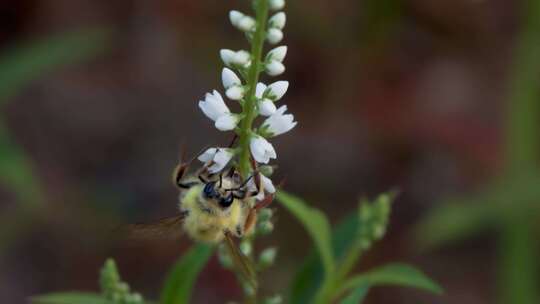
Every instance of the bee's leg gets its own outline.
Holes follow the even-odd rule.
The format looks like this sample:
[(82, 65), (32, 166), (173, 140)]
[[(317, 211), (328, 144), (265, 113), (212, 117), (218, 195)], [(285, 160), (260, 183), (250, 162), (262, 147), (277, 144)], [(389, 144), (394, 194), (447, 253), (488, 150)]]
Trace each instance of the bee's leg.
[(257, 220), (257, 212), (255, 208), (251, 208), (248, 214), (244, 223), (243, 232), (245, 233), (249, 233), (255, 225)]
[(189, 163), (180, 163), (175, 169), (172, 176), (173, 184), (181, 188), (188, 188), (192, 186), (188, 185), (186, 184), (188, 183), (183, 183), (182, 180), (189, 167)]
[(274, 196), (273, 194), (269, 194), (262, 200), (257, 203), (254, 207), (255, 210), (259, 210), (266, 207), (272, 203), (274, 198)]
[(235, 233), (234, 233), (236, 237), (240, 238), (243, 237), (244, 233), (244, 227), (241, 225), (237, 225), (235, 229)]

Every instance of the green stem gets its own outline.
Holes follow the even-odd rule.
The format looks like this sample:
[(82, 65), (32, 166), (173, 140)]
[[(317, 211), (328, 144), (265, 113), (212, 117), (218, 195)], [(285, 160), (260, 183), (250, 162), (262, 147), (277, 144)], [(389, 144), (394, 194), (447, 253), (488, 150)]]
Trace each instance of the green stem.
[(256, 109), (256, 99), (255, 94), (256, 88), (259, 78), (263, 46), (266, 34), (266, 26), (268, 15), (268, 5), (267, 0), (256, 0), (256, 30), (253, 36), (251, 50), (252, 58), (252, 62), (248, 72), (247, 83), (248, 91), (245, 97), (245, 102), (243, 106), (243, 111), (244, 117), (241, 123), (239, 134), (239, 146), (240, 150), (239, 163), (239, 169), (241, 174), (244, 178), (248, 176), (250, 171), (250, 150), (249, 145), (251, 136), (252, 124), (257, 114)]
[[(247, 84), (248, 90), (244, 100), (243, 109), (243, 113), (244, 117), (241, 123), (239, 133), (239, 170), (241, 175), (245, 178), (250, 174), (250, 139), (252, 135), (252, 124), (257, 115), (256, 108), (256, 98), (255, 94), (261, 68), (261, 62), (264, 42), (266, 35), (266, 25), (268, 17), (268, 4), (267, 0), (255, 0), (256, 22), (256, 29), (251, 41), (251, 48), (252, 60), (247, 77)], [(252, 294), (246, 295), (245, 303), (252, 304), (257, 303), (257, 290)], [(252, 254), (248, 259), (255, 260)], [(253, 243), (253, 239), (251, 237), (248, 242)]]

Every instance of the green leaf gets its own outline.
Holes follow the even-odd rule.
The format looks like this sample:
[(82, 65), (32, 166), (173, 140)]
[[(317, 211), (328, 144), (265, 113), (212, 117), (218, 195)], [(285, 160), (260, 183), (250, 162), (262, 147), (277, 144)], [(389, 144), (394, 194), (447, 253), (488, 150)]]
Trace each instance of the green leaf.
[(326, 275), (333, 273), (335, 265), (334, 257), (332, 251), (331, 229), (327, 218), (320, 210), (310, 207), (302, 200), (294, 196), (283, 191), (279, 191), (277, 194), (277, 200), (289, 210), (303, 225), (313, 240), (320, 255)]
[(115, 304), (111, 301), (107, 300), (100, 295), (95, 293), (71, 292), (64, 292), (60, 293), (54, 293), (37, 296), (30, 298), (30, 302), (33, 304)]
[(183, 304), (190, 303), (191, 294), (193, 289), (196, 278), (206, 264), (213, 253), (215, 247), (205, 244), (196, 244), (175, 264), (166, 281), (161, 296), (161, 304)]
[[(308, 255), (300, 269), (295, 276), (290, 292), (290, 303), (296, 304), (305, 303), (312, 303), (314, 296), (321, 285), (324, 273), (319, 257), (313, 249)], [(351, 215), (339, 223), (333, 231), (332, 236), (332, 246), (334, 255), (338, 261), (345, 256), (345, 254), (351, 245), (351, 240), (357, 235), (359, 221), (357, 215)]]
[(4, 126), (0, 124), (0, 168), (2, 168), (2, 173), (0, 176), (0, 182), (7, 186), (8, 189), (12, 190), (17, 197), (20, 204), (31, 206), (36, 206), (42, 197), (42, 193), (41, 184), (34, 174), (31, 162), (24, 151), (14, 142), (13, 142)]
[(77, 30), (48, 37), (35, 41), (17, 45), (0, 54), (0, 101), (0, 106), (12, 97), (23, 87), (50, 69), (69, 64), (75, 63), (88, 58), (104, 50), (108, 44), (109, 33), (101, 29), (84, 29), (82, 30)]
[(367, 295), (367, 294), (369, 290), (369, 285), (363, 285), (365, 286), (360, 286), (358, 287), (350, 293), (347, 297), (340, 301), (340, 304), (361, 304)]
[(393, 285), (422, 289), (437, 294), (441, 294), (443, 291), (441, 287), (419, 270), (406, 264), (392, 263), (358, 275), (354, 276), (346, 281), (340, 290), (340, 294), (352, 289), (364, 286)]

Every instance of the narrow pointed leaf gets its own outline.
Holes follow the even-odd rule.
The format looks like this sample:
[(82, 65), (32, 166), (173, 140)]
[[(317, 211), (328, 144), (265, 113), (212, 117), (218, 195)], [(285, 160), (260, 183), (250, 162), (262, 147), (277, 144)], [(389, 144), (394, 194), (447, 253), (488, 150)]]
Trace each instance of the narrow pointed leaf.
[(279, 191), (277, 194), (277, 198), (280, 203), (300, 221), (313, 240), (320, 255), (326, 275), (334, 271), (334, 258), (332, 250), (331, 229), (327, 218), (320, 210), (310, 207), (302, 200), (294, 196), (283, 191)]
[(206, 265), (214, 250), (213, 246), (202, 244), (197, 244), (181, 257), (179, 261), (175, 264), (166, 281), (161, 296), (161, 304), (182, 304), (191, 303), (190, 299), (195, 282), (199, 274), (205, 265)]
[(419, 270), (409, 265), (396, 263), (392, 263), (375, 269), (359, 275), (354, 276), (345, 282), (341, 290), (343, 293), (349, 290), (368, 285), (372, 287), (382, 285), (392, 285), (416, 288), (431, 292), (436, 294), (440, 294), (444, 291), (440, 286)]
[(367, 295), (369, 290), (369, 285), (364, 285), (366, 286), (360, 286), (358, 287), (354, 290), (346, 297), (342, 300), (341, 299), (340, 304), (361, 304)]
[(100, 295), (94, 293), (72, 292), (65, 292), (61, 293), (54, 293), (37, 296), (30, 298), (30, 302), (33, 304), (115, 304), (111, 301), (107, 300)]

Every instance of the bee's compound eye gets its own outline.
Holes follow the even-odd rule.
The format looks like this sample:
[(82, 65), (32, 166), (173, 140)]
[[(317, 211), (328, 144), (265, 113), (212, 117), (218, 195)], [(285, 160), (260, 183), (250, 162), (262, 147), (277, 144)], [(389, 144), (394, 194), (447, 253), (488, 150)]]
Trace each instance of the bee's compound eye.
[(229, 196), (220, 198), (219, 203), (223, 208), (227, 208), (228, 207), (233, 203), (234, 199), (233, 195), (231, 193)]
[(215, 192), (214, 187), (215, 183), (214, 182), (210, 182), (206, 184), (203, 191), (206, 198), (211, 198), (215, 197)]

